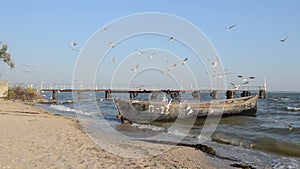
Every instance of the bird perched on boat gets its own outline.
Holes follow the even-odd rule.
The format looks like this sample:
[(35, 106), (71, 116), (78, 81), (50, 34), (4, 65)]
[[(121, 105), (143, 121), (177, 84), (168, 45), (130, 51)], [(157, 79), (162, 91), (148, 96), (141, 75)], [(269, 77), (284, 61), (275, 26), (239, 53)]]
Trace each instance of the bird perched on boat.
[(237, 25), (232, 25), (228, 27), (225, 28), (228, 30), (229, 31)]
[(284, 43), (287, 39), (287, 37), (286, 37), (282, 39), (279, 39), (280, 42)]
[(187, 62), (188, 58), (186, 58), (180, 62), (182, 63), (180, 64), (185, 65)]

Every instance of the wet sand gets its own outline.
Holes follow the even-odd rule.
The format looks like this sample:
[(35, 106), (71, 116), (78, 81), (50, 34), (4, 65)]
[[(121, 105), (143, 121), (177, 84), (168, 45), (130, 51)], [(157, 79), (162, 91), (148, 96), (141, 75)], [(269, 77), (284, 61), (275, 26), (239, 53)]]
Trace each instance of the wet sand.
[[(216, 168), (212, 166), (213, 162), (202, 152), (193, 148), (176, 146), (160, 155), (143, 158), (126, 158), (107, 152), (90, 139), (86, 133), (81, 129), (80, 125), (76, 119), (68, 117), (55, 115), (39, 108), (21, 103), (9, 101), (0, 101), (0, 168)], [(142, 144), (136, 144), (136, 148), (142, 151), (154, 150), (162, 145), (147, 143), (147, 148)]]

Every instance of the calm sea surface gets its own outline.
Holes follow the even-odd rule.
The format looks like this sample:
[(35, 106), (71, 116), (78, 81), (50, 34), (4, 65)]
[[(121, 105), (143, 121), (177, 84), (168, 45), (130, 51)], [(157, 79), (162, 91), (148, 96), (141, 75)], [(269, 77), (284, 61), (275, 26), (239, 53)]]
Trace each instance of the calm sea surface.
[[(273, 93), (271, 92), (267, 94), (267, 99), (258, 99), (258, 110), (255, 117), (249, 116), (243, 116), (227, 117), (222, 119), (213, 135), (204, 144), (211, 146), (215, 149), (220, 156), (227, 157), (234, 161), (249, 163), (258, 168), (300, 168), (300, 93), (289, 93), (285, 92), (279, 93)], [(39, 106), (58, 114), (82, 118), (91, 120), (96, 119), (103, 119), (108, 124), (120, 132), (131, 137), (144, 139), (142, 138), (165, 132), (171, 133), (175, 136), (185, 134), (180, 132), (180, 128), (189, 127), (184, 123), (180, 124), (177, 130), (170, 130), (171, 123), (139, 124), (121, 124), (115, 117), (117, 112), (112, 100), (99, 100), (95, 103), (99, 106), (96, 110), (91, 104), (96, 104), (90, 99), (95, 98), (104, 98), (104, 93), (82, 93), (82, 100), (76, 103), (77, 107), (72, 104), (62, 104), (40, 105)], [(197, 120), (195, 124), (191, 129), (184, 141), (192, 143), (197, 143), (198, 137), (205, 122), (205, 118), (201, 120)], [(58, 93), (58, 100), (72, 100), (72, 93)], [(207, 93), (202, 93), (201, 100), (208, 100), (209, 97)], [(50, 99), (52, 93), (42, 93), (46, 99)]]

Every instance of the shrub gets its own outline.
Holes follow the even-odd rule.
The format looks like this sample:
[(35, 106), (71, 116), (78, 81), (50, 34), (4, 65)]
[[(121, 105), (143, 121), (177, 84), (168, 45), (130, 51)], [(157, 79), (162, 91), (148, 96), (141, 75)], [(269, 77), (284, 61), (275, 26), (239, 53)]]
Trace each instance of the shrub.
[(7, 99), (12, 100), (28, 101), (31, 102), (41, 98), (41, 97), (37, 91), (35, 89), (31, 88), (27, 88), (19, 86), (14, 86), (16, 87), (11, 87), (8, 89), (7, 98)]

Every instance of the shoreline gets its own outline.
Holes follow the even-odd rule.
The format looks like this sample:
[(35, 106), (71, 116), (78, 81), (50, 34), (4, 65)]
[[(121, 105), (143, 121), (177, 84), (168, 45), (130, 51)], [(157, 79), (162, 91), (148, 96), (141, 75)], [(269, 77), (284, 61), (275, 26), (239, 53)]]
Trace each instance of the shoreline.
[[(125, 158), (108, 152), (98, 146), (85, 132), (76, 118), (58, 115), (54, 114), (36, 106), (28, 105), (18, 102), (0, 100), (0, 115), (1, 119), (0, 124), (0, 168), (91, 168), (180, 168), (231, 168), (228, 163), (224, 163), (220, 160), (210, 157), (202, 152), (191, 147), (181, 146), (175, 146), (162, 154), (155, 156), (135, 159), (131, 158)], [(150, 150), (160, 146), (160, 145), (153, 143), (146, 143)], [(143, 149), (141, 145), (138, 149)]]

